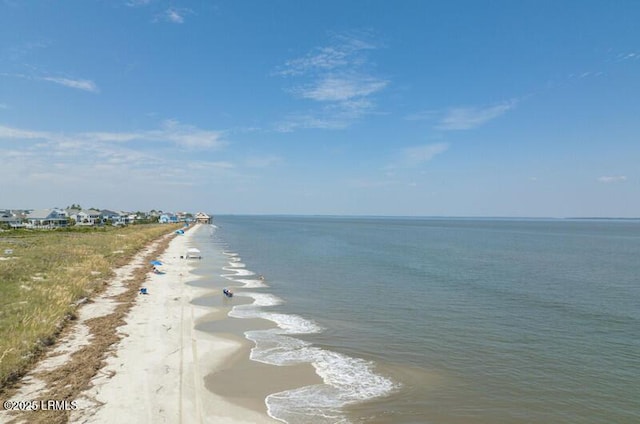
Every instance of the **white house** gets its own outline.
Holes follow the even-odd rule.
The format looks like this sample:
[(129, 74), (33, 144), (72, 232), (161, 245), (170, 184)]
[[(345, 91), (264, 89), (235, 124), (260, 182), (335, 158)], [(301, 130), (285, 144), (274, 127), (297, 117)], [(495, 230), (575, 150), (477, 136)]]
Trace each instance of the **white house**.
[(101, 212), (93, 209), (87, 210), (82, 210), (70, 216), (76, 221), (76, 225), (89, 226), (98, 224), (102, 222)]

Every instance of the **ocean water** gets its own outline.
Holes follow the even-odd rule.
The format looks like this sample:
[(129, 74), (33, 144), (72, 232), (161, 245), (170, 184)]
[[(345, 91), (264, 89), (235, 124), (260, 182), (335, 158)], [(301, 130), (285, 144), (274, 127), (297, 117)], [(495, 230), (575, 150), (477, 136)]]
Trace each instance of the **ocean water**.
[(241, 296), (249, 296), (255, 303), (236, 306), (229, 315), (240, 318), (259, 317), (277, 322), (276, 329), (248, 331), (245, 336), (256, 344), (250, 356), (255, 360), (281, 366), (310, 361), (325, 383), (270, 395), (266, 400), (270, 415), (289, 423), (640, 423), (640, 221), (537, 220), (218, 216), (207, 241), (225, 250), (220, 271)]

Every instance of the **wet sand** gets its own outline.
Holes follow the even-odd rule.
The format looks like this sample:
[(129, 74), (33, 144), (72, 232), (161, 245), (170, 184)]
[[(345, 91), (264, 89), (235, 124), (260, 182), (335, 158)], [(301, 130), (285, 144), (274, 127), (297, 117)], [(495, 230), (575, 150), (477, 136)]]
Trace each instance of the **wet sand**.
[(218, 336), (239, 342), (243, 345), (235, 354), (228, 358), (226, 364), (222, 365), (215, 371), (205, 376), (205, 387), (212, 392), (221, 396), (239, 406), (260, 411), (265, 411), (265, 398), (270, 394), (309, 385), (321, 384), (322, 380), (315, 372), (314, 368), (309, 364), (303, 364), (291, 366), (276, 366), (254, 361), (249, 359), (250, 348), (243, 338), (233, 335), (227, 334)]

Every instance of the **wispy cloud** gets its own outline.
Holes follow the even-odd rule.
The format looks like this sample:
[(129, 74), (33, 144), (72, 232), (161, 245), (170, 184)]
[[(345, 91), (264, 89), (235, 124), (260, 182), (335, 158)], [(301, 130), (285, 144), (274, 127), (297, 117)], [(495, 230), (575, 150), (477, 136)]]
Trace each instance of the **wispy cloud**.
[(388, 177), (394, 177), (397, 170), (415, 168), (419, 167), (432, 160), (437, 156), (447, 151), (450, 146), (448, 143), (440, 142), (442, 143), (432, 143), (421, 145), (407, 147), (398, 151), (395, 155), (394, 161), (384, 168)]
[(134, 132), (84, 132), (72, 134), (64, 134), (42, 131), (27, 130), (0, 125), (0, 140), (5, 139), (40, 140), (58, 145), (64, 148), (78, 147), (85, 145), (93, 146), (97, 143), (126, 143), (136, 141), (143, 141), (159, 143), (170, 143), (177, 146), (192, 149), (216, 149), (224, 147), (228, 144), (224, 139), (224, 131), (204, 130), (191, 125), (183, 124), (175, 120), (165, 120), (160, 129)]
[(151, 3), (152, 0), (128, 0), (130, 1), (126, 1), (125, 4), (130, 7), (140, 7), (145, 6)]
[(302, 57), (289, 60), (275, 71), (274, 74), (285, 78), (293, 84), (286, 90), (297, 98), (314, 101), (318, 104), (316, 108), (289, 114), (284, 121), (277, 124), (276, 129), (280, 131), (291, 131), (297, 128), (319, 128), (330, 129), (345, 128), (358, 119), (374, 110), (373, 96), (388, 86), (389, 81), (373, 74), (368, 68), (371, 68), (367, 53), (380, 47), (372, 42), (370, 34), (363, 32), (333, 34), (330, 45), (316, 48)]
[[(22, 187), (37, 196), (53, 197), (39, 188), (41, 179), (57, 181), (56, 190), (72, 193), (90, 193), (89, 186), (99, 184), (102, 190), (111, 190), (113, 196), (129, 197), (131, 201), (151, 195), (145, 192), (146, 187), (154, 187), (156, 197), (170, 186), (183, 187), (200, 185), (207, 181), (220, 181), (224, 178), (243, 179), (233, 162), (227, 159), (229, 153), (222, 148), (228, 144), (223, 137), (227, 132), (204, 129), (170, 120), (155, 129), (126, 132), (62, 132), (45, 131), (0, 125), (0, 157), (8, 159), (0, 169), (0, 180), (13, 182), (12, 191)], [(99, 183), (94, 182), (96, 174), (104, 176)], [(123, 193), (121, 187), (128, 187)]]
[(357, 98), (345, 101), (330, 103), (321, 108), (304, 112), (299, 112), (290, 114), (282, 121), (276, 124), (276, 130), (282, 132), (289, 132), (299, 129), (327, 129), (334, 130), (347, 128), (355, 121), (368, 114), (374, 113), (375, 104), (367, 98)]
[(191, 125), (183, 124), (176, 120), (168, 120), (163, 123), (162, 129), (158, 131), (150, 131), (147, 135), (153, 138), (157, 137), (166, 139), (172, 141), (178, 145), (195, 149), (202, 148), (206, 149), (211, 148), (219, 148), (227, 145), (223, 138), (225, 132), (219, 131), (203, 130)]
[(347, 101), (356, 98), (361, 98), (366, 97), (383, 89), (389, 82), (366, 75), (326, 75), (309, 85), (295, 88), (293, 92), (301, 97), (323, 102), (338, 102)]
[(50, 82), (71, 88), (94, 93), (99, 93), (100, 89), (94, 81), (86, 79), (77, 79), (61, 77), (45, 76), (32, 75), (21, 73), (0, 73), (0, 77), (19, 78), (29, 80)]
[(26, 130), (4, 126), (0, 124), (0, 140), (7, 139), (45, 139), (49, 137), (49, 133), (40, 131)]
[(633, 51), (629, 52), (619, 53), (616, 57), (617, 60), (621, 61), (640, 60), (640, 52), (638, 51)]
[(424, 145), (405, 148), (401, 153), (401, 163), (407, 166), (418, 166), (431, 160), (436, 156), (446, 151), (449, 147), (449, 143), (433, 143)]
[(42, 77), (41, 80), (51, 82), (68, 87), (81, 90), (95, 93), (99, 93), (99, 89), (95, 83), (91, 80), (79, 79), (59, 78), (55, 77)]
[(627, 180), (627, 177), (622, 175), (619, 175), (615, 176), (602, 176), (596, 179), (598, 180), (596, 181), (607, 184), (614, 183), (618, 183), (623, 182)]
[(487, 107), (467, 107), (453, 108), (448, 110), (445, 115), (437, 126), (438, 129), (445, 130), (464, 130), (476, 128), (505, 114), (516, 106), (516, 101), (511, 101)]
[(517, 100), (511, 100), (497, 104), (488, 106), (460, 107), (456, 107), (443, 110), (428, 110), (416, 112), (405, 117), (406, 120), (423, 121), (434, 121), (436, 129), (447, 131), (454, 130), (467, 130), (479, 127), (505, 114), (517, 106)]
[(332, 39), (332, 44), (328, 46), (317, 47), (302, 57), (289, 60), (282, 66), (275, 73), (284, 76), (289, 76), (302, 75), (310, 73), (325, 72), (340, 68), (350, 68), (354, 66), (360, 66), (368, 63), (364, 52), (380, 48), (377, 44), (366, 39), (371, 38), (370, 34), (363, 32), (349, 32), (351, 33), (333, 34)]
[(182, 8), (177, 8), (171, 7), (156, 16), (155, 22), (162, 21), (177, 24), (184, 24), (186, 16), (193, 13), (192, 9)]

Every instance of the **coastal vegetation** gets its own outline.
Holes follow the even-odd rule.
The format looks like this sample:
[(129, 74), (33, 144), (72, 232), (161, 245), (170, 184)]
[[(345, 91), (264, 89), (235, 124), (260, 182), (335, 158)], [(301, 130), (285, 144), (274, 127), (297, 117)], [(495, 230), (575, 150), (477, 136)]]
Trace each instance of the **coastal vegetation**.
[(120, 227), (105, 227), (75, 230), (35, 231), (21, 230), (0, 232), (0, 389), (23, 374), (45, 348), (53, 343), (68, 321), (74, 319), (78, 304), (102, 290), (113, 273), (114, 268), (125, 264), (149, 242), (180, 227), (180, 224), (168, 225), (155, 224)]

